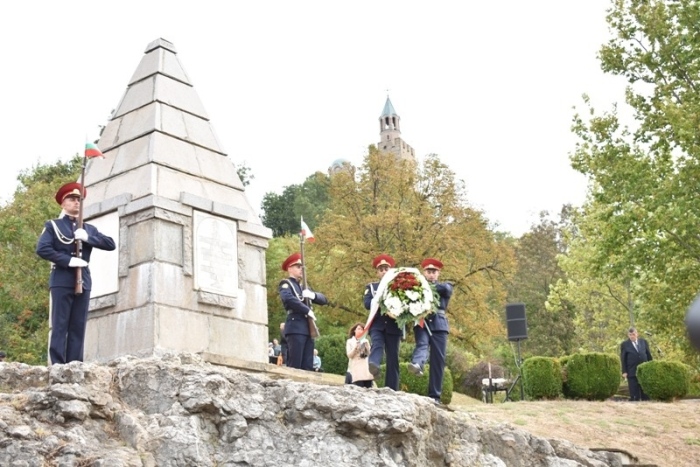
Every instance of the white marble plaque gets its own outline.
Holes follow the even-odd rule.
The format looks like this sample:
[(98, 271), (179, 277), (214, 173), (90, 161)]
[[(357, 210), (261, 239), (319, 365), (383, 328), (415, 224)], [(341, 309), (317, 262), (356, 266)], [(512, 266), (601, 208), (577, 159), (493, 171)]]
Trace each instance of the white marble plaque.
[(119, 252), (119, 218), (117, 210), (96, 218), (85, 221), (94, 226), (103, 234), (112, 238), (116, 245), (115, 251), (107, 251), (96, 248), (92, 248), (90, 263), (89, 267), (92, 279), (91, 298), (102, 296), (117, 292), (119, 283), (118, 276)]
[(230, 296), (236, 296), (238, 281), (237, 227), (235, 222), (195, 210), (193, 218), (194, 226), (193, 231), (194, 253), (194, 275), (195, 289)]

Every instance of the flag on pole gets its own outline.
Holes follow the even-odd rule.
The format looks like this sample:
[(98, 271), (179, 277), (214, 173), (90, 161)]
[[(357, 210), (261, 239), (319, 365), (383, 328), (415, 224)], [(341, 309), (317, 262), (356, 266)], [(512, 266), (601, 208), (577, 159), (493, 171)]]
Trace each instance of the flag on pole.
[(304, 238), (310, 242), (314, 242), (315, 240), (313, 234), (308, 226), (304, 221), (302, 215), (301, 220), (301, 234)]
[(104, 156), (97, 146), (98, 145), (96, 145), (92, 143), (86, 143), (85, 148), (85, 157), (88, 158), (93, 158), (97, 157), (104, 158)]

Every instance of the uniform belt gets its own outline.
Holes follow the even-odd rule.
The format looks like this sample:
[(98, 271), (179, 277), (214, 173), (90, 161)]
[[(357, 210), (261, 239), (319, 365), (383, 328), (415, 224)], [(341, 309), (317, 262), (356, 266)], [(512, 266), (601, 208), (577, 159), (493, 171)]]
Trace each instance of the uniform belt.
[(446, 314), (445, 310), (441, 309), (437, 309), (439, 310), (436, 310), (436, 313), (441, 315), (445, 315)]

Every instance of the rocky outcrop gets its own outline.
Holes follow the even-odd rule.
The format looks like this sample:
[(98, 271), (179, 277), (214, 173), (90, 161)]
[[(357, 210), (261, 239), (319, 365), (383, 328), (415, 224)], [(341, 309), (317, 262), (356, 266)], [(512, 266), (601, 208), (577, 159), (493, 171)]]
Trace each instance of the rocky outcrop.
[(561, 440), (546, 440), (507, 425), (493, 425), (467, 413), (451, 412), (436, 406), (423, 397), (384, 389), (364, 389), (352, 386), (337, 387), (283, 380), (207, 364), (198, 355), (178, 354), (141, 359), (124, 356), (106, 365), (75, 362), (46, 368), (14, 363), (0, 363), (0, 465), (19, 466), (326, 466), (595, 466), (620, 465), (612, 455), (580, 448)]

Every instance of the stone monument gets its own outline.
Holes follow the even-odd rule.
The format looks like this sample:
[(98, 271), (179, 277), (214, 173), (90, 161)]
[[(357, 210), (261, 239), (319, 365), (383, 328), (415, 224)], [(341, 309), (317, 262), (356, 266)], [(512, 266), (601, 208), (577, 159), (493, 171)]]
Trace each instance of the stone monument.
[(172, 43), (160, 38), (149, 44), (129, 83), (122, 99), (102, 133), (98, 145), (106, 159), (91, 159), (86, 170), (85, 183), (88, 194), (84, 208), (84, 219), (115, 239), (117, 252), (94, 252), (91, 267), (94, 281), (85, 347), (85, 361), (106, 361), (124, 355), (150, 355), (162, 350), (185, 351), (257, 362), (267, 362), (267, 308), (265, 274), (265, 252), (272, 232), (261, 223), (246, 197), (244, 188), (232, 162), (221, 147), (199, 97), (180, 63)]

